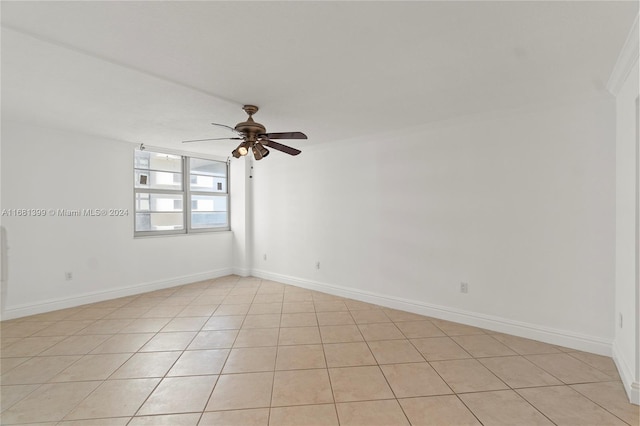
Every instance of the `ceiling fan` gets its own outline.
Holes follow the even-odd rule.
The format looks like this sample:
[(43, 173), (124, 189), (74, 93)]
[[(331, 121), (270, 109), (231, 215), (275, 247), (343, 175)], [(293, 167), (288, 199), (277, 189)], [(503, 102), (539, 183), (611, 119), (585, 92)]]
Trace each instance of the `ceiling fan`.
[(237, 137), (201, 139), (183, 141), (183, 143), (217, 140), (241, 140), (242, 142), (232, 152), (233, 157), (239, 158), (248, 154), (251, 149), (255, 159), (260, 160), (269, 155), (269, 151), (266, 146), (293, 156), (300, 154), (300, 150), (276, 142), (272, 139), (308, 139), (304, 133), (300, 132), (268, 133), (263, 125), (254, 121), (252, 115), (256, 113), (259, 108), (253, 105), (246, 105), (242, 108), (249, 116), (247, 120), (238, 124), (234, 127), (215, 123), (211, 123), (214, 125), (224, 127), (234, 132)]

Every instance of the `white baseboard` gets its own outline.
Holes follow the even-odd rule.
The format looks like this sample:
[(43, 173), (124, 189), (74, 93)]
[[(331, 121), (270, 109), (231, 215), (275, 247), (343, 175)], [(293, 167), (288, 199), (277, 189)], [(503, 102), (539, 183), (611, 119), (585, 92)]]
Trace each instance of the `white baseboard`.
[(520, 322), (500, 317), (488, 315), (412, 300), (335, 285), (254, 269), (252, 275), (258, 277), (348, 298), (445, 320), (451, 321), (530, 339), (592, 353), (608, 356), (612, 356), (612, 341), (592, 336), (585, 335), (565, 330), (546, 327), (535, 324)]
[(617, 343), (614, 340), (613, 349), (613, 354), (612, 356), (622, 380), (625, 390), (630, 401), (632, 404), (640, 405), (640, 382), (635, 381), (633, 372), (629, 365), (623, 356)]
[(232, 268), (223, 268), (202, 273), (181, 276), (170, 279), (138, 284), (104, 291), (100, 291), (82, 294), (77, 296), (61, 298), (51, 299), (34, 303), (6, 307), (1, 314), (2, 320), (6, 320), (68, 308), (90, 303), (94, 303), (117, 298), (153, 291), (220, 277), (232, 274)]
[(232, 272), (235, 276), (236, 275), (243, 277), (247, 277), (251, 276), (251, 269), (247, 268), (234, 267), (232, 268)]

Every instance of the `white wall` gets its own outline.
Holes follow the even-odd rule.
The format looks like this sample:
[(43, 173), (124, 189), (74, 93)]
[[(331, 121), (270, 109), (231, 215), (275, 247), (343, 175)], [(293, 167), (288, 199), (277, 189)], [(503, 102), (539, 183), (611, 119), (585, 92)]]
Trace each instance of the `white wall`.
[(615, 305), (614, 313), (616, 321), (613, 355), (630, 398), (635, 404), (640, 404), (640, 290), (638, 280), (638, 273), (640, 250), (638, 246), (638, 209), (640, 181), (639, 182), (638, 114), (637, 103), (640, 90), (638, 80), (639, 73), (638, 58), (638, 20), (635, 25), (625, 46), (622, 51), (609, 85), (616, 98), (616, 260)]
[[(374, 136), (310, 147), (295, 159), (274, 152), (267, 161), (255, 162), (254, 193), (254, 275), (265, 277), (547, 341), (610, 355), (613, 334), (615, 193), (615, 104), (608, 98), (577, 103), (465, 118), (382, 136)], [(459, 282), (469, 283), (469, 294), (459, 293)]]
[[(92, 136), (9, 122), (2, 122), (2, 208), (86, 209), (107, 208), (129, 209), (129, 217), (2, 217), (2, 224), (6, 237), (7, 281), (3, 285), (3, 318), (11, 318), (214, 277), (232, 273), (232, 232), (211, 233), (195, 235), (133, 239), (133, 144), (103, 139)], [(74, 275), (71, 281), (64, 280), (67, 270)]]

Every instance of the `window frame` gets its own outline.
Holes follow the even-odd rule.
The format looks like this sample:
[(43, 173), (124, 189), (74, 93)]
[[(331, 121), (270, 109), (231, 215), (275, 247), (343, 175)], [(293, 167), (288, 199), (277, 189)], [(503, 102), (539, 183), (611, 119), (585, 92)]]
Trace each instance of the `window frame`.
[[(166, 154), (180, 157), (182, 179), (181, 180), (182, 186), (180, 190), (174, 189), (163, 189), (141, 188), (136, 187), (136, 170), (141, 170), (136, 168), (136, 154), (141, 148), (135, 148), (133, 158), (133, 222), (134, 238), (140, 238), (161, 236), (184, 235), (230, 231), (230, 194), (229, 159), (223, 160), (217, 157), (194, 153), (174, 151), (153, 147), (146, 147), (142, 150), (157, 154)], [(182, 214), (182, 229), (136, 231), (136, 221), (138, 212), (137, 205), (137, 197), (139, 193), (148, 194), (182, 195), (182, 212), (176, 212)], [(225, 166), (226, 192), (191, 191), (191, 158), (223, 163)], [(222, 197), (226, 199), (226, 225), (212, 227), (192, 228), (192, 195), (202, 195)]]

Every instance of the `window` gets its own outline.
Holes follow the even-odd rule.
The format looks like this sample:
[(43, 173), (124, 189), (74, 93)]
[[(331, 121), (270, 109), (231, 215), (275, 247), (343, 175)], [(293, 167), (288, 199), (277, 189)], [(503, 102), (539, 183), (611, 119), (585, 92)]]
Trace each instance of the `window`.
[(225, 162), (201, 158), (190, 157), (145, 150), (136, 150), (134, 160), (135, 225), (134, 236), (170, 234), (179, 234), (229, 229), (228, 201), (228, 168)]
[(198, 158), (188, 158), (189, 170), (189, 189), (191, 204), (190, 219), (191, 229), (203, 229), (227, 227), (228, 219), (227, 163), (209, 160)]

